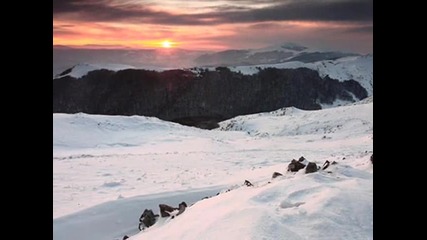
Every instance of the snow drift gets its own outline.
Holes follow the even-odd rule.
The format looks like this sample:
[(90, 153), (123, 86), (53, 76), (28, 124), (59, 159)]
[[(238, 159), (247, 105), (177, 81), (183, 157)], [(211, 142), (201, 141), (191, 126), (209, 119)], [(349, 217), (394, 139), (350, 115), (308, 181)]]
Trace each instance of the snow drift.
[[(134, 239), (334, 239), (373, 239), (373, 167), (369, 159), (372, 153), (373, 121), (373, 99), (358, 104), (315, 111), (304, 111), (294, 108), (281, 109), (273, 112), (241, 116), (220, 123), (221, 129), (208, 131), (167, 122), (154, 118), (141, 117), (107, 116), (80, 114), (53, 114), (53, 240), (80, 239), (121, 239), (125, 234)], [(176, 206), (182, 201), (186, 201), (189, 206), (183, 214), (173, 219), (160, 219), (158, 223), (142, 232), (138, 232), (138, 218), (145, 208), (153, 209), (154, 213), (159, 213), (158, 204), (163, 203)], [(320, 166), (327, 160), (337, 162), (326, 170), (308, 174), (286, 172), (287, 166), (291, 160), (302, 156)], [(244, 180), (249, 180), (255, 186), (249, 187), (243, 185)], [(279, 172), (284, 175), (271, 179), (272, 172)]]

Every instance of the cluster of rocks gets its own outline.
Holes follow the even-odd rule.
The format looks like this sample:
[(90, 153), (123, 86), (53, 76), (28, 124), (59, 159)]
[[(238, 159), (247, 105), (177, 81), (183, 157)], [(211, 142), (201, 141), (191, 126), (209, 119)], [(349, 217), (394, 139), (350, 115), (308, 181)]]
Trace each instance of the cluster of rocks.
[[(322, 167), (318, 166), (315, 162), (311, 162), (302, 156), (297, 160), (293, 159), (288, 165), (287, 170), (289, 172), (297, 172), (300, 170), (305, 168), (305, 173), (313, 173), (319, 170), (323, 170), (327, 169), (330, 165), (334, 165), (338, 163), (335, 161), (329, 162), (329, 160), (325, 161)], [(139, 230), (143, 230), (146, 227), (153, 226), (159, 216), (158, 214), (154, 214), (152, 210), (145, 209), (139, 220), (140, 222), (139, 227), (138, 225)], [(245, 180), (243, 185), (247, 187), (255, 187), (249, 180)], [(272, 175), (272, 179), (276, 178), (284, 175), (279, 172), (274, 172)], [(370, 157), (371, 162), (373, 165), (373, 153)], [(123, 240), (129, 238), (126, 234), (123, 238)], [(202, 198), (202, 200), (210, 198), (211, 196)], [(184, 202), (180, 204), (181, 208), (181, 204), (185, 204), (185, 208), (188, 206)], [(233, 189), (227, 189), (225, 192), (231, 191)], [(215, 196), (219, 195), (220, 193), (219, 191)], [(179, 208), (174, 208), (171, 210), (178, 209)], [(268, 184), (272, 182), (269, 181)], [(160, 204), (160, 206), (164, 204)]]
[[(288, 166), (288, 170), (286, 171), (297, 172), (302, 169), (305, 168), (305, 173), (312, 173), (317, 171), (320, 169), (315, 162), (310, 162), (306, 160), (302, 155), (298, 160), (298, 161), (294, 159), (291, 162)], [(326, 161), (325, 164), (328, 163), (329, 166), (329, 161)], [(326, 170), (326, 167), (325, 168)]]
[[(316, 172), (321, 169), (323, 170), (327, 169), (331, 164), (333, 165), (338, 163), (334, 161), (332, 163), (327, 160), (325, 162), (322, 167), (318, 166), (315, 162), (310, 162), (306, 160), (302, 155), (298, 160), (293, 159), (288, 165), (287, 170), (289, 172), (297, 172), (302, 169), (305, 169), (305, 173), (312, 173)], [(272, 176), (273, 179), (279, 176), (282, 176), (283, 174), (279, 172), (274, 172)]]

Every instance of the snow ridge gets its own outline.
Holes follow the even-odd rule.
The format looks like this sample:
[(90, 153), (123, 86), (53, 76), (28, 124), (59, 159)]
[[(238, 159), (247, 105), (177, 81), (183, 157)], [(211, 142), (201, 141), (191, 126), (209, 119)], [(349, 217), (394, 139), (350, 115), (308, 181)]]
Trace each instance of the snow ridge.
[(101, 69), (105, 69), (113, 71), (117, 71), (127, 69), (134, 69), (135, 67), (129, 65), (117, 64), (111, 64), (107, 63), (103, 64), (96, 64), (80, 63), (67, 70), (62, 73), (64, 74), (60, 74), (56, 77), (54, 79), (67, 76), (73, 77), (77, 79), (87, 75), (88, 72)]
[(366, 55), (364, 56), (357, 56), (340, 58), (336, 60), (327, 60), (310, 63), (305, 63), (296, 61), (274, 64), (269, 64), (245, 66), (228, 67), (233, 71), (249, 75), (257, 73), (261, 69), (267, 68), (292, 69), (304, 67), (318, 71), (321, 77), (329, 76), (331, 78), (343, 81), (352, 79), (360, 83), (367, 91), (369, 96), (373, 95), (373, 55)]
[[(341, 132), (364, 133), (367, 131), (372, 131), (372, 127), (373, 117), (372, 118), (373, 103), (361, 104), (353, 106), (345, 106), (315, 111), (308, 111), (302, 110), (292, 107), (280, 109), (269, 113), (262, 113), (236, 117), (232, 119), (227, 120), (220, 123), (220, 130), (231, 131), (242, 131), (254, 136), (288, 136), (305, 135), (322, 134), (325, 136), (329, 134)], [(340, 116), (338, 119), (333, 114)], [(305, 122), (300, 120), (305, 118)]]

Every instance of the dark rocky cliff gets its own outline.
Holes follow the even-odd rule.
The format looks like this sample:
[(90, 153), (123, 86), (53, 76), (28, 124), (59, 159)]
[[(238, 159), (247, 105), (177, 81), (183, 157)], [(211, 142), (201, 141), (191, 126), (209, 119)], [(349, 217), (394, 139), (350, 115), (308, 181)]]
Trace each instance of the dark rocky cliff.
[(293, 106), (301, 109), (310, 110), (321, 109), (319, 103), (331, 103), (337, 99), (353, 101), (352, 94), (360, 100), (367, 97), (367, 92), (359, 83), (353, 80), (341, 82), (327, 77), (322, 79), (316, 71), (304, 68), (294, 69), (282, 69), (270, 68), (264, 69), (253, 75), (245, 75), (231, 71), (224, 67), (219, 67), (213, 71), (204, 70), (199, 74), (183, 70), (172, 70), (160, 72), (129, 69), (116, 72), (105, 70), (96, 70), (81, 78), (77, 79), (68, 76), (53, 80), (53, 113), (72, 113), (83, 112), (91, 114), (124, 115), (135, 115), (154, 116), (162, 119), (205, 128), (213, 128), (217, 122), (240, 115), (274, 110), (284, 107)]

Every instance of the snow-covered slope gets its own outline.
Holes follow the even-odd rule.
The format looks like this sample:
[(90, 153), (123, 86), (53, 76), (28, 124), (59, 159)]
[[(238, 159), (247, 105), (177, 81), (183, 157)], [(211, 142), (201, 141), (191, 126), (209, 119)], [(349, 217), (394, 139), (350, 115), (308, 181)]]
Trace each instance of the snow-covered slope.
[[(220, 123), (221, 129), (208, 131), (167, 122), (154, 118), (134, 116), (105, 116), (81, 114), (53, 114), (53, 240), (77, 239), (84, 240), (122, 239), (125, 234), (134, 239), (328, 239), (373, 239), (373, 187), (373, 167), (369, 160), (372, 153), (373, 121), (372, 117), (373, 100), (367, 103), (315, 111), (304, 111), (293, 108), (281, 109), (274, 112), (242, 116)], [(174, 206), (185, 200), (189, 206), (183, 214), (171, 220), (161, 219), (157, 224), (142, 232), (138, 231), (138, 217), (147, 208), (159, 213), (158, 204), (165, 203)], [(287, 166), (291, 160), (302, 156), (320, 166), (327, 160), (338, 162), (326, 170), (308, 174), (286, 172)], [(281, 172), (283, 176), (271, 180), (272, 172)], [(243, 185), (245, 178), (256, 186), (248, 187)]]
[(233, 71), (240, 72), (244, 74), (252, 74), (256, 73), (261, 69), (270, 67), (288, 69), (292, 69), (304, 67), (318, 71), (321, 77), (329, 76), (330, 77), (341, 81), (353, 79), (361, 84), (368, 92), (368, 96), (372, 96), (373, 92), (373, 56), (371, 55), (346, 57), (335, 60), (328, 60), (311, 63), (305, 63), (296, 61), (274, 64), (229, 67)]
[(242, 187), (219, 195), (215, 197), (197, 202), (182, 215), (166, 224), (156, 225), (130, 239), (187, 239), (282, 239), (286, 240), (311, 239), (373, 239), (372, 233), (373, 229), (372, 220), (373, 209), (372, 202), (373, 192), (371, 168), (365, 158), (360, 158), (361, 167), (355, 168), (338, 165), (329, 168), (330, 173), (324, 171), (313, 174), (287, 174), (283, 177), (277, 178), (268, 183), (267, 180), (258, 183), (253, 187)]
[(306, 47), (296, 43), (290, 42), (285, 42), (285, 43), (278, 45), (272, 45), (264, 48), (256, 49), (251, 50), (251, 53), (263, 52), (274, 51), (289, 51), (295, 54), (297, 54), (303, 52), (311, 52), (318, 51), (318, 50)]
[(315, 111), (305, 111), (293, 107), (281, 109), (273, 112), (241, 116), (221, 122), (220, 127), (221, 130), (232, 130), (243, 131), (255, 136), (284, 136), (307, 135), (319, 135), (323, 134), (325, 137), (330, 134), (337, 132), (351, 134), (355, 135), (361, 133), (363, 134), (368, 131), (372, 131), (372, 125), (373, 117), (372, 113), (373, 103), (368, 104), (361, 104), (353, 106), (346, 106), (334, 108)]

